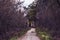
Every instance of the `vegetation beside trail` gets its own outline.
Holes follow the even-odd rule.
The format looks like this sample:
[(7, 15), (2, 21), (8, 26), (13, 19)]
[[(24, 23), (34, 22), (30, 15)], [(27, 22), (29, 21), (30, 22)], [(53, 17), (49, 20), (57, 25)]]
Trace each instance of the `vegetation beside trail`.
[(47, 33), (49, 32), (43, 31), (39, 28), (36, 28), (37, 36), (42, 40), (52, 40), (52, 36), (51, 38), (50, 34)]
[(17, 40), (17, 38), (22, 36), (26, 33), (28, 29), (22, 29), (24, 30), (20, 31), (12, 37), (11, 36), (10, 40)]

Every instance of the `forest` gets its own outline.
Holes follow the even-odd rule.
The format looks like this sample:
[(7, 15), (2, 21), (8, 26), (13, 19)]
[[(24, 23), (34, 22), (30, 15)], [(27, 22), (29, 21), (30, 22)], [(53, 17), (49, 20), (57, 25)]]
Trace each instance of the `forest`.
[[(18, 36), (19, 37), (26, 33), (28, 29), (29, 30), (31, 28), (36, 28), (38, 36), (41, 37), (41, 35), (45, 33), (45, 34), (50, 36), (50, 39), (46, 39), (49, 40), (60, 40), (60, 0), (36, 0), (27, 7), (21, 5), (25, 2), (19, 2), (21, 1), (15, 2), (15, 0), (0, 0), (0, 40), (9, 40), (13, 37)], [(21, 8), (25, 9), (22, 11)], [(46, 40), (44, 39), (42, 38), (42, 40)], [(23, 15), (26, 14), (26, 16)]]

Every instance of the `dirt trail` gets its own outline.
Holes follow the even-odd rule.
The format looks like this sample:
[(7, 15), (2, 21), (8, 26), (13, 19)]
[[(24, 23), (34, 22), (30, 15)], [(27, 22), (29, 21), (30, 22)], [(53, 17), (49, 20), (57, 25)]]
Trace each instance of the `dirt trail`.
[(18, 40), (40, 40), (38, 36), (36, 36), (36, 31), (35, 30), (37, 29), (33, 28), (30, 28), (32, 29), (28, 30), (26, 34), (22, 37), (17, 39)]

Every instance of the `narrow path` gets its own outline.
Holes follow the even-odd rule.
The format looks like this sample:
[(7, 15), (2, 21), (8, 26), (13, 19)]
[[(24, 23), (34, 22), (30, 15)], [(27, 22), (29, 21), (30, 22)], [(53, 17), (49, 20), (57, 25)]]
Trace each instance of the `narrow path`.
[(36, 36), (36, 31), (35, 30), (37, 29), (33, 28), (30, 28), (32, 29), (28, 30), (26, 34), (22, 37), (17, 39), (18, 40), (40, 40), (39, 37)]

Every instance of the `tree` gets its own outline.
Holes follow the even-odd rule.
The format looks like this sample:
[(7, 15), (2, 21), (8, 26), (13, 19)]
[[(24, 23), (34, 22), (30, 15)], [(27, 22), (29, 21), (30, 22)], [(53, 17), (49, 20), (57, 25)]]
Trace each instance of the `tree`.
[[(60, 18), (59, 18), (60, 16), (59, 12), (60, 13), (59, 9), (60, 11), (60, 7), (59, 4), (60, 6), (60, 1), (58, 0), (38, 0), (37, 3), (37, 14), (38, 16), (37, 17), (39, 18), (38, 22), (40, 22), (36, 25), (40, 26), (38, 27), (42, 29), (44, 28), (44, 32), (46, 28), (49, 30), (47, 30), (51, 35), (52, 37), (56, 37), (57, 36), (58, 37), (59, 34), (60, 36), (59, 32), (60, 34), (59, 30), (60, 32), (60, 26), (59, 28), (60, 24)], [(38, 25), (38, 24), (39, 24), (40, 25)], [(41, 25), (42, 25), (42, 26), (41, 27)], [(56, 39), (57, 39), (58, 38), (56, 38)], [(60, 39), (59, 38), (59, 40), (60, 40)]]
[(22, 15), (21, 10), (17, 11), (15, 11), (19, 8), (17, 8), (19, 4), (21, 7), (21, 2), (19, 3), (14, 4), (12, 0), (12, 3), (11, 0), (0, 0), (0, 40), (9, 40), (9, 38), (11, 38), (14, 34), (15, 36), (15, 33), (19, 31), (19, 32), (24, 29), (26, 29), (25, 26), (23, 18), (23, 13)]
[(34, 23), (36, 20), (36, 6), (33, 2), (33, 6), (32, 3), (30, 6), (29, 4), (28, 11), (27, 17), (29, 22), (29, 27), (31, 27), (33, 21)]

